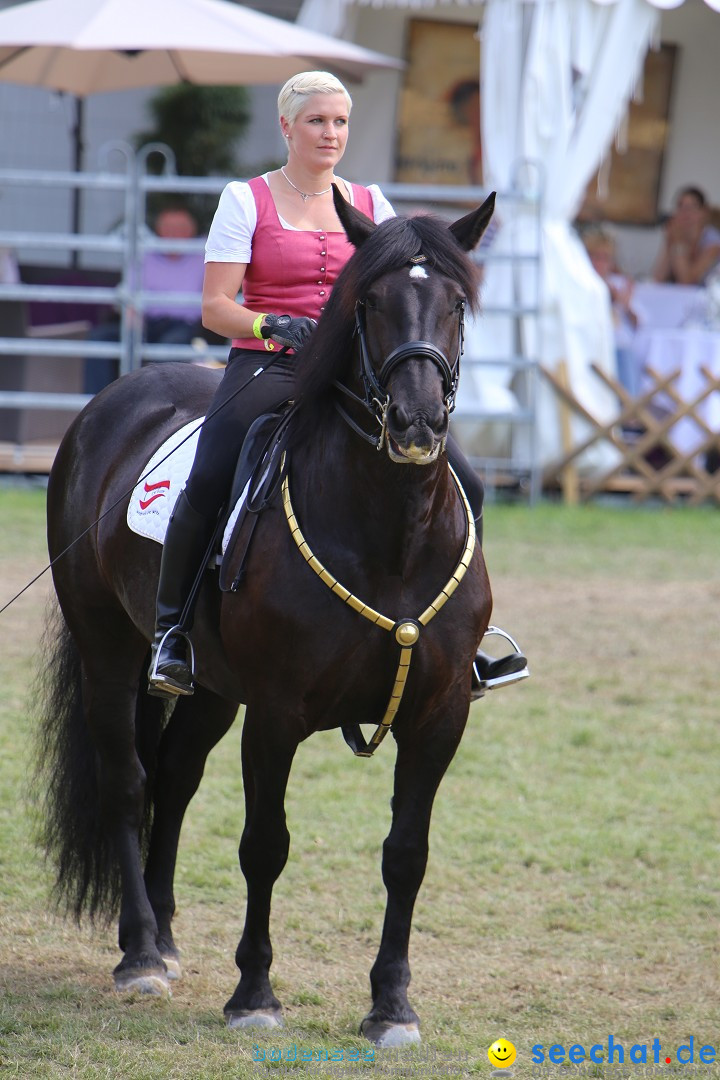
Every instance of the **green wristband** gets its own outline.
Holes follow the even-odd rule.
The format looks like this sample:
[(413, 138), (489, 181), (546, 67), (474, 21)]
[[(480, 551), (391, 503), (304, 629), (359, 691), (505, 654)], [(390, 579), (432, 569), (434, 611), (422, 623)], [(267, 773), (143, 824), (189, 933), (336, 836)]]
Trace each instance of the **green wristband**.
[(255, 338), (262, 340), (261, 325), (263, 321), (268, 315), (264, 313), (257, 316), (253, 323), (253, 334)]

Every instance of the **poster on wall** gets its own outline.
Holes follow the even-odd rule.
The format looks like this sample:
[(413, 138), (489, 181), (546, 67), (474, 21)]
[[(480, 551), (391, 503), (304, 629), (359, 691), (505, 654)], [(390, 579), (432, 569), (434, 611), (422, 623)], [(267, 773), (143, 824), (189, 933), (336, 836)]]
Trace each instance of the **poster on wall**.
[(479, 47), (477, 23), (471, 24), (413, 19), (408, 22), (407, 63), (399, 104), (395, 166), (396, 182), (459, 185), (480, 185), (482, 181), (482, 154), (480, 128)]
[(658, 51), (650, 50), (646, 57), (642, 79), (642, 100), (630, 103), (627, 121), (627, 145), (621, 153), (614, 146), (588, 185), (578, 220), (584, 223), (603, 221), (626, 224), (655, 225), (659, 216), (659, 199), (664, 155), (669, 132), (673, 72), (676, 60), (677, 46), (663, 44)]

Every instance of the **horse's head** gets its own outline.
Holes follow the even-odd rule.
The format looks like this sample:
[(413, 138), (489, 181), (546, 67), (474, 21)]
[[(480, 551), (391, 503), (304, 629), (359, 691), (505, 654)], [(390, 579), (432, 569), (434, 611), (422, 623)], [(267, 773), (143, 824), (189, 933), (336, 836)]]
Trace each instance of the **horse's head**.
[(346, 233), (358, 252), (347, 268), (356, 299), (355, 317), (360, 356), (358, 379), (364, 404), (376, 415), (382, 430), (375, 441), (379, 450), (384, 446), (394, 462), (427, 465), (435, 461), (444, 447), (456, 394), (463, 343), (463, 320), (466, 306), (474, 308), (477, 302), (478, 270), (466, 254), (476, 246), (492, 216), (495, 198), (494, 193), (479, 208), (449, 226), (430, 215), (387, 221), (380, 227), (346, 202), (334, 187), (335, 206)]

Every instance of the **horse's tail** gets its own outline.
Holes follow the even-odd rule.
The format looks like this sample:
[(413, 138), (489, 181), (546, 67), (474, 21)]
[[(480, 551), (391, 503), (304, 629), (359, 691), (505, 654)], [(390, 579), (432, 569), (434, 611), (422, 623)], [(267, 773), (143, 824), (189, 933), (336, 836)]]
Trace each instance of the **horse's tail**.
[[(38, 719), (34, 790), (40, 809), (39, 839), (55, 871), (54, 898), (59, 908), (79, 921), (84, 913), (92, 920), (109, 920), (118, 913), (120, 898), (120, 876), (112, 844), (103, 826), (98, 779), (97, 754), (82, 709), (80, 653), (59, 607), (55, 604), (48, 620), (42, 648), (43, 661), (36, 689), (36, 711)], [(167, 710), (162, 700), (138, 693), (138, 710), (143, 716), (136, 716), (136, 731), (143, 732), (142, 743), (137, 749), (149, 779), (153, 775), (157, 746)], [(147, 796), (141, 841), (145, 849), (151, 820), (151, 800)]]

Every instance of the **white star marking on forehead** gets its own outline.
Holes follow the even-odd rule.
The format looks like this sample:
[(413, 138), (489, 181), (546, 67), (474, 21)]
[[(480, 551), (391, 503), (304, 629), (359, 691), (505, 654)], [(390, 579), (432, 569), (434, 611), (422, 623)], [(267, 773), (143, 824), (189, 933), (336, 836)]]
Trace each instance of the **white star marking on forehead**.
[(410, 278), (415, 279), (428, 279), (428, 274), (426, 270), (423, 266), (416, 265), (411, 268), (409, 272)]

